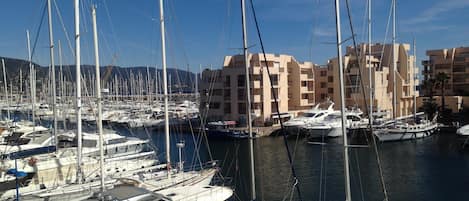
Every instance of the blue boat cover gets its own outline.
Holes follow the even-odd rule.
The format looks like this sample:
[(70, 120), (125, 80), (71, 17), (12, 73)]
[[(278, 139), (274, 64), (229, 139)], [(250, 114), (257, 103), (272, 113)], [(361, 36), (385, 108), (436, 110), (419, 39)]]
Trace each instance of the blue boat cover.
[(7, 172), (7, 174), (11, 175), (15, 175), (15, 177), (20, 178), (26, 177), (27, 175), (28, 174), (22, 171), (18, 171), (15, 169), (9, 169)]
[(46, 146), (44, 147), (35, 148), (33, 149), (23, 150), (2, 155), (1, 159), (2, 158), (8, 158), (12, 160), (17, 159), (27, 158), (28, 157), (37, 155), (42, 154), (55, 152), (56, 150), (56, 146)]

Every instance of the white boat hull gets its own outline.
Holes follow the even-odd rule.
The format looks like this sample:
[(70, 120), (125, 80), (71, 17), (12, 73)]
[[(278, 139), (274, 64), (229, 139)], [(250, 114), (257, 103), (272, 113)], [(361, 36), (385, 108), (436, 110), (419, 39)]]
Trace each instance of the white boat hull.
[(458, 129), (457, 129), (456, 133), (459, 135), (464, 136), (469, 136), (469, 125), (466, 125), (462, 127)]
[(325, 126), (323, 127), (319, 127), (307, 129), (307, 132), (310, 138), (314, 138), (329, 137), (338, 137), (343, 136), (341, 127), (335, 127)]
[(374, 134), (378, 139), (378, 140), (382, 142), (391, 141), (397, 141), (410, 140), (422, 138), (427, 137), (433, 134), (437, 129), (437, 125), (433, 124), (421, 129), (387, 129), (377, 130)]

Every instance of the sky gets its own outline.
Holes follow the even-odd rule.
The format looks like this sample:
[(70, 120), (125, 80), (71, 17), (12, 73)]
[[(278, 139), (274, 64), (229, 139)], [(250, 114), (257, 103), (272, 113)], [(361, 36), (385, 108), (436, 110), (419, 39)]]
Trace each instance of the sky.
[[(225, 55), (241, 54), (242, 44), (240, 0), (165, 0), (166, 39), (168, 67), (198, 71), (200, 66), (204, 68), (220, 68)], [(161, 66), (161, 50), (158, 0), (81, 0), (81, 34), (82, 64), (94, 64), (94, 56), (90, 6), (96, 4), (101, 65), (138, 66)], [(255, 8), (266, 53), (286, 54), (293, 55), (298, 61), (311, 61), (317, 64), (326, 64), (328, 59), (335, 57), (337, 53), (334, 43), (336, 39), (334, 4), (334, 0), (252, 0)], [(397, 43), (411, 43), (415, 37), (417, 45), (417, 53), (418, 61), (426, 59), (425, 51), (431, 49), (449, 48), (469, 45), (469, 11), (469, 0), (464, 0), (397, 0)], [(2, 27), (0, 34), (0, 56), (26, 59), (28, 54), (27, 47), (26, 30), (30, 31), (32, 47), (36, 43), (33, 57), (33, 61), (45, 66), (50, 65), (47, 14), (42, 17), (45, 10), (46, 0), (2, 0), (0, 15)], [(56, 59), (55, 63), (59, 64), (58, 42), (61, 43), (63, 64), (74, 64), (74, 15), (73, 0), (52, 0), (52, 21)], [(390, 12), (391, 0), (372, 0), (372, 42), (377, 43), (389, 43), (391, 39), (391, 27), (386, 31)], [(367, 0), (349, 0), (354, 32), (358, 43), (367, 41)], [(251, 52), (260, 52), (260, 44), (254, 22), (253, 13), (247, 0), (247, 37)], [(352, 35), (345, 5), (346, 0), (341, 0), (342, 38), (348, 38)], [(344, 45), (353, 45), (349, 39)]]

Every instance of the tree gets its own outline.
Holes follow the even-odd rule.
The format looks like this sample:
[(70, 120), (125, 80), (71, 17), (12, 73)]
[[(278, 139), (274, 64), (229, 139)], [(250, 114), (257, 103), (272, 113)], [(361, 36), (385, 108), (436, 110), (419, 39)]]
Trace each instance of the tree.
[(428, 119), (432, 119), (434, 115), (438, 108), (437, 104), (436, 104), (433, 95), (434, 97), (434, 88), (436, 84), (436, 80), (431, 78), (423, 81), (421, 88), (425, 91), (425, 93), (429, 98), (429, 99), (423, 102), (422, 107), (419, 108), (420, 111), (424, 111), (427, 115)]
[(441, 92), (441, 111), (445, 111), (445, 86), (447, 83), (449, 79), (449, 77), (446, 73), (442, 72), (441, 72), (437, 74), (435, 78), (437, 86), (440, 88)]

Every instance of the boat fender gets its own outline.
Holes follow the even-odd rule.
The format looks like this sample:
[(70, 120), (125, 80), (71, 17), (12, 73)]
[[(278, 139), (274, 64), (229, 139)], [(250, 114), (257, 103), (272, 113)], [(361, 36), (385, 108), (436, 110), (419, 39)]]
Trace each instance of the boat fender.
[(37, 159), (33, 157), (32, 157), (28, 160), (28, 164), (31, 166), (32, 166), (36, 165), (37, 161)]

